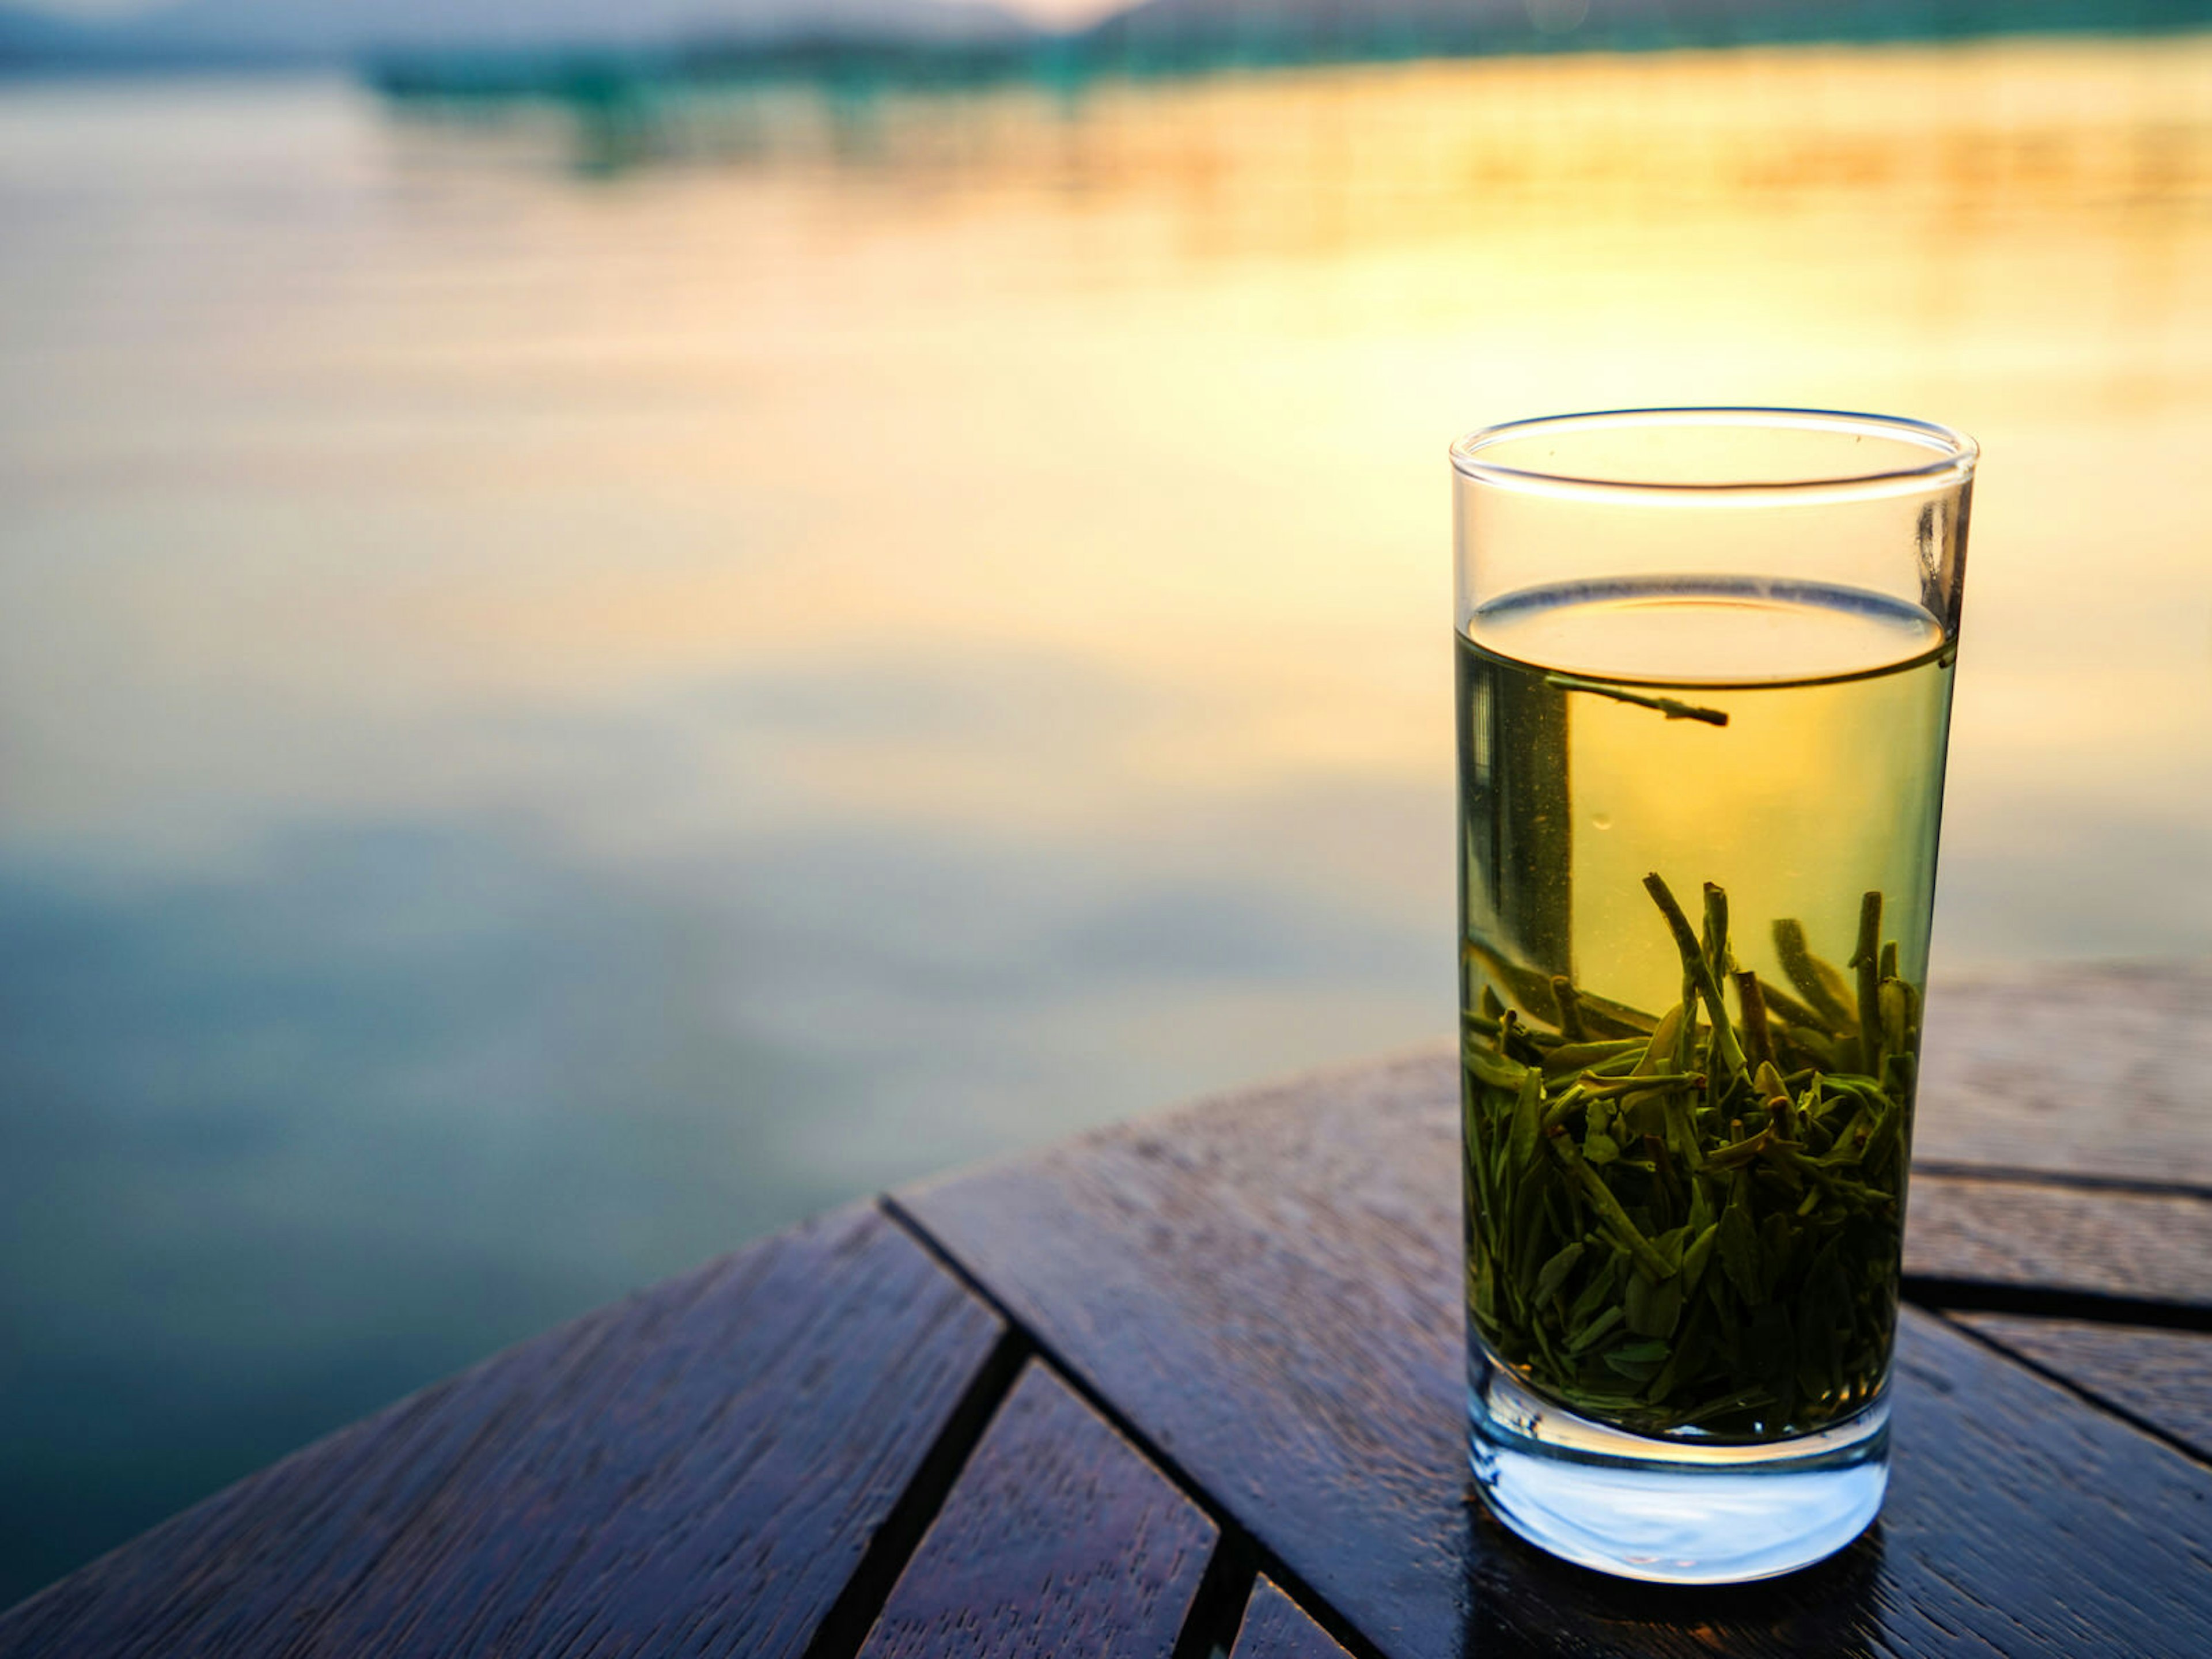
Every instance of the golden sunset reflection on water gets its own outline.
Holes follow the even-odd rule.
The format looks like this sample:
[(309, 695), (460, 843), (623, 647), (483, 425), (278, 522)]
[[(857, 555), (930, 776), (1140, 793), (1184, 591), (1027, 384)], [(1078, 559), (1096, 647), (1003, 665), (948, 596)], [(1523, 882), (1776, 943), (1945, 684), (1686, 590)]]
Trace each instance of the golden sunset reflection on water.
[[(820, 734), (783, 759), (795, 794), (830, 808), (1085, 835), (1186, 802), (1351, 773), (1432, 785), (1445, 773), (1443, 443), (1468, 426), (1531, 412), (1676, 402), (1751, 401), (1905, 411), (1961, 425), (1984, 441), (1951, 829), (1954, 869), (2031, 791), (2203, 807), (2209, 579), (2199, 562), (2212, 329), (2212, 46), (2160, 41), (1503, 61), (1101, 86), (1069, 105), (1028, 94), (887, 101), (834, 129), (811, 104), (678, 107), (633, 171), (580, 185), (556, 168), (572, 140), (544, 123), (472, 134), (325, 94), (293, 113), (353, 198), (313, 228), (250, 222), (249, 180), (216, 152), (189, 178), (221, 215), (222, 258), (103, 273), (106, 292), (58, 295), (61, 329), (138, 317), (120, 343), (15, 331), (55, 372), (9, 419), (17, 542), (64, 532), (138, 550), (104, 573), (70, 572), (43, 599), (100, 651), (115, 747), (58, 775), (34, 659), (12, 671), (33, 767), (10, 816), (59, 831), (180, 788), (217, 815), (314, 790), (410, 793), (426, 757), (381, 753), (402, 721), (453, 700), (592, 704), (742, 667), (833, 672), (841, 662), (957, 682), (978, 662), (1073, 663), (1143, 702), (1081, 741), (998, 754), (991, 731)], [(318, 723), (333, 775), (301, 776), (297, 752), (232, 740), (265, 720)], [(142, 398), (92, 367), (127, 349)], [(677, 789), (711, 802), (714, 758)]]

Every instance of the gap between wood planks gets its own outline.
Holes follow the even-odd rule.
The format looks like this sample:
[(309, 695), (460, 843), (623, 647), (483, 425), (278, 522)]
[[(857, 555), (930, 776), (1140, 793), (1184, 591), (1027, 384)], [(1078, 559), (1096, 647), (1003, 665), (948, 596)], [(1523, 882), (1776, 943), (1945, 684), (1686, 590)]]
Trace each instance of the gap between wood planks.
[(1952, 1330), (2072, 1394), (2093, 1407), (2124, 1422), (2134, 1430), (2167, 1446), (2198, 1465), (2212, 1468), (2212, 1461), (2197, 1446), (2128, 1407), (2086, 1385), (2075, 1377), (2042, 1362), (1965, 1321), (1952, 1318), (1942, 1309), (1924, 1308)]
[(2194, 1199), (2212, 1202), (2212, 1188), (2194, 1181), (2170, 1181), (2084, 1171), (1995, 1164), (1968, 1161), (1916, 1159), (1911, 1164), (1911, 1174), (2011, 1185), (2042, 1186), (2088, 1191), (2113, 1192), (2136, 1196)]
[[(951, 1471), (940, 1490), (925, 1496), (929, 1516), (923, 1517), (896, 1562), (878, 1563), (872, 1547), (863, 1568), (878, 1567), (882, 1583), (862, 1585), (858, 1573), (848, 1593), (868, 1607), (867, 1620), (844, 1646), (827, 1646), (828, 1620), (805, 1659), (852, 1659), (928, 1522), (950, 1491), (1024, 1357), (1036, 1356), (1216, 1525), (1219, 1539), (1185, 1620), (1171, 1659), (1199, 1659), (1231, 1652), (1257, 1576), (1263, 1571), (1354, 1659), (1386, 1659), (1378, 1648), (1227, 1512), (1212, 1496), (1049, 1346), (1043, 1343), (894, 1198), (886, 1195), (878, 1200), (883, 1212), (934, 1261), (1000, 1317), (1020, 1351), (1011, 1370), (999, 1384), (981, 1420), (969, 1426), (956, 1420), (930, 1454), (930, 1468), (945, 1451)], [(966, 1437), (953, 1449), (946, 1445), (963, 1426)]]
[[(1174, 1460), (1048, 1345), (1043, 1343), (913, 1215), (888, 1194), (877, 1200), (882, 1214), (1002, 1321), (1005, 1330), (806, 1650), (805, 1659), (853, 1659), (1026, 1361), (1039, 1359), (1213, 1522), (1218, 1540), (1191, 1604), (1171, 1659), (1206, 1659), (1231, 1653), (1247, 1603), (1262, 1571), (1355, 1659), (1384, 1659), (1379, 1650), (1297, 1573), (1249, 1533)], [(2203, 1455), (2154, 1424), (1948, 1315), (1951, 1311), (1993, 1311), (2163, 1328), (2212, 1329), (2212, 1310), (2150, 1300), (1908, 1275), (1901, 1285), (1902, 1298), (1941, 1319), (1946, 1326), (2201, 1464)], [(2107, 1181), (2055, 1182), (2039, 1171), (2002, 1171), (1994, 1179), (2167, 1190), (2168, 1183)], [(2173, 1192), (2204, 1198), (2204, 1189), (2177, 1183)]]
[(2212, 1305), (1939, 1276), (1906, 1273), (1901, 1280), (1901, 1299), (1930, 1313), (1986, 1312), (2153, 1328), (2212, 1332)]
[(997, 1309), (1002, 1325), (1002, 1334), (963, 1395), (808, 1644), (804, 1659), (853, 1659), (875, 1623), (892, 1589), (1035, 1346), (1023, 1329)]

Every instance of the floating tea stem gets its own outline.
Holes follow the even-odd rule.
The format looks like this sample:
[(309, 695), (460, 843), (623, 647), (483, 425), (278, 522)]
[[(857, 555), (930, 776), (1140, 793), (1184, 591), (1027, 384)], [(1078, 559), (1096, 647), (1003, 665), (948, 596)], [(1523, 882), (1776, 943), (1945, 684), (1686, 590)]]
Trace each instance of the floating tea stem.
[(1686, 703), (1673, 698), (1632, 692), (1616, 686), (1565, 674), (1547, 673), (1544, 683), (1547, 687), (1600, 696), (1613, 701), (1661, 712), (1669, 720), (1691, 720), (1721, 727), (1728, 726), (1730, 718), (1726, 712)]

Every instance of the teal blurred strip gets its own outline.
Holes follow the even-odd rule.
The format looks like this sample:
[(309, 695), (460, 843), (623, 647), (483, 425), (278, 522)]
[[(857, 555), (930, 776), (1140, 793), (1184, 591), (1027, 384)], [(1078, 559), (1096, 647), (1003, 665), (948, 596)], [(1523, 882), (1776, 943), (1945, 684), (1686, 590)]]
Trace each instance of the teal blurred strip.
[(392, 52), (363, 65), (370, 83), (396, 100), (547, 100), (587, 108), (617, 107), (675, 90), (801, 86), (852, 97), (883, 93), (968, 92), (1024, 82), (1064, 88), (1097, 78), (1146, 79), (1304, 66), (1597, 51), (1636, 52), (1771, 45), (1937, 41), (2040, 34), (2142, 35), (2212, 27), (2212, 0), (1818, 0), (1789, 5), (1765, 0), (1384, 0), (1364, 5), (1346, 0), (1147, 0), (1081, 33), (933, 41), (832, 35), (763, 42), (703, 40), (654, 50)]

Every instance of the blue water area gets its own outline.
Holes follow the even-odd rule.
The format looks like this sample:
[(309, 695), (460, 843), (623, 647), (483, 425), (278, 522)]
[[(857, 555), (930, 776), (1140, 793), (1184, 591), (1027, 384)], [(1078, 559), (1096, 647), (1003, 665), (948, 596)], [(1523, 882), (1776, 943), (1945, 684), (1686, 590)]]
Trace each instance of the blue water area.
[[(1237, 1076), (1237, 1044), (1173, 1060), (1123, 1052), (1124, 1000), (1201, 1007), (1224, 988), (1274, 987), (1285, 1003), (1381, 984), (1421, 1002), (1431, 941), (1231, 884), (1187, 885), (976, 848), (817, 836), (720, 869), (598, 872), (490, 823), (358, 825), (281, 836), (224, 876), (99, 882), (15, 864), (0, 875), (0, 1144), (6, 1146), (0, 1306), (11, 1337), (0, 1360), (0, 1559), (18, 1592), (321, 1431), (630, 1287), (872, 1188), (1147, 1103), (1147, 1091)], [(823, 926), (872, 892), (882, 925)], [(1055, 1029), (1088, 1008), (1104, 1027), (1088, 1038)]]

